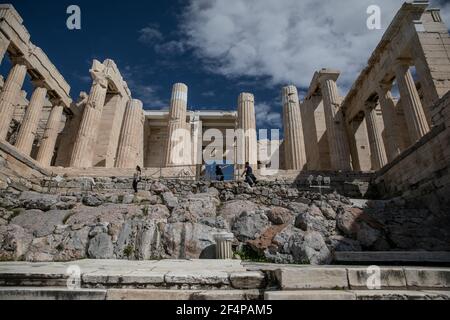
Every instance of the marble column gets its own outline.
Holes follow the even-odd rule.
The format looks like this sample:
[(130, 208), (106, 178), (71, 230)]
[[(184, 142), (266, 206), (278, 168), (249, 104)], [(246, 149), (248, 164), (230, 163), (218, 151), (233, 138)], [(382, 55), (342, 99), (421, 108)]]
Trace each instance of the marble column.
[(244, 136), (242, 159), (237, 159), (238, 164), (242, 165), (248, 162), (255, 169), (257, 164), (258, 158), (258, 149), (256, 131), (255, 99), (253, 94), (247, 93), (240, 93), (238, 100), (238, 128), (241, 129)]
[(143, 105), (141, 101), (134, 98), (128, 105), (126, 109), (121, 132), (117, 154), (116, 163), (116, 168), (125, 168), (129, 169), (134, 168), (138, 165), (142, 167), (144, 162), (140, 159), (143, 154), (144, 117), (143, 112)]
[(0, 66), (6, 53), (10, 44), (10, 41), (4, 37), (4, 36), (0, 34)]
[(61, 125), (61, 120), (64, 107), (58, 100), (54, 105), (50, 113), (46, 126), (39, 150), (36, 159), (42, 166), (46, 167), (50, 167), (54, 154), (55, 147)]
[(324, 105), (324, 110), (326, 121), (327, 134), (329, 145), (332, 170), (341, 171), (347, 171), (351, 170), (350, 150), (346, 134), (344, 119), (340, 109), (341, 101), (336, 83), (338, 75), (334, 73), (330, 74), (323, 73), (320, 77), (320, 82)]
[(27, 71), (27, 67), (23, 60), (17, 60), (13, 66), (4, 84), (3, 89), (0, 94), (0, 140), (6, 140), (9, 129), (10, 123), (12, 119), (14, 112), (15, 105), (17, 97), (20, 95)]
[(47, 89), (42, 82), (37, 84), (31, 97), (30, 102), (26, 110), (23, 121), (22, 121), (16, 142), (15, 147), (23, 153), (27, 155), (30, 155), (35, 138), (38, 126), (47, 94)]
[(183, 165), (185, 157), (175, 153), (180, 147), (180, 143), (184, 143), (184, 139), (184, 135), (181, 137), (181, 130), (186, 130), (187, 101), (188, 97), (188, 88), (186, 84), (178, 83), (173, 86), (170, 107), (168, 136), (167, 141), (165, 162), (166, 166), (177, 165)]
[(103, 72), (91, 72), (93, 79), (93, 84), (87, 101), (84, 109), (82, 118), (77, 136), (71, 156), (70, 167), (79, 168), (88, 168), (92, 167), (92, 163), (97, 134), (102, 112), (106, 97), (108, 85), (108, 80)]
[(283, 113), (284, 133), (285, 141), (285, 162), (287, 170), (303, 170), (307, 164), (302, 119), (297, 88), (294, 86), (289, 86), (282, 89)]
[(367, 102), (364, 110), (370, 149), (371, 154), (372, 166), (372, 170), (379, 170), (387, 164), (387, 159), (385, 150), (381, 131), (377, 123), (376, 106), (378, 104)]
[(403, 105), (409, 134), (413, 144), (429, 132), (430, 129), (423, 109), (422, 104), (411, 73), (409, 69), (409, 62), (404, 60), (399, 60), (396, 64), (395, 69), (396, 77)]
[(385, 83), (381, 83), (378, 88), (378, 93), (380, 105), (381, 107), (385, 133), (386, 146), (385, 146), (387, 157), (388, 162), (392, 162), (401, 152), (400, 146), (399, 142), (400, 134), (397, 129), (397, 125), (396, 120), (397, 116), (395, 107), (395, 103), (390, 90), (392, 85)]

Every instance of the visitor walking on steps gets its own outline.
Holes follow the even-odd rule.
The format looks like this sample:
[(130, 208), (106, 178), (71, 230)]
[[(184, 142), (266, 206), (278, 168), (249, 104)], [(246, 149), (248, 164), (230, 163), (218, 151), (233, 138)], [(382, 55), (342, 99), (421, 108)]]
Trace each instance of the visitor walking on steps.
[(216, 169), (215, 171), (216, 175), (216, 179), (219, 181), (224, 181), (224, 174), (221, 166), (220, 165), (216, 165)]
[(142, 171), (140, 167), (141, 166), (137, 166), (136, 168), (136, 172), (134, 173), (133, 180), (133, 188), (135, 193), (138, 193), (138, 183), (141, 182), (142, 178)]
[(257, 182), (257, 180), (254, 174), (253, 175), (253, 170), (249, 163), (250, 162), (246, 162), (244, 171), (243, 176), (245, 175), (245, 180), (252, 188)]

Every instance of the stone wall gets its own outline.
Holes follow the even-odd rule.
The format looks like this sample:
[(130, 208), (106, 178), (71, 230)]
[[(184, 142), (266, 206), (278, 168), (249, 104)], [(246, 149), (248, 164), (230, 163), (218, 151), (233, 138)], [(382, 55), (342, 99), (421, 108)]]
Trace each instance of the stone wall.
[(0, 190), (6, 189), (15, 190), (27, 190), (31, 189), (36, 190), (40, 190), (41, 181), (45, 176), (49, 175), (49, 172), (41, 168), (39, 164), (34, 160), (32, 158), (25, 156), (19, 152), (13, 147), (6, 143), (0, 141)]
[(432, 119), (434, 126), (430, 132), (414, 145), (406, 150), (393, 162), (377, 173), (374, 184), (378, 190), (379, 194), (386, 198), (401, 195), (406, 198), (421, 204), (426, 203), (430, 209), (437, 210), (450, 207), (450, 93), (449, 91), (432, 109)]

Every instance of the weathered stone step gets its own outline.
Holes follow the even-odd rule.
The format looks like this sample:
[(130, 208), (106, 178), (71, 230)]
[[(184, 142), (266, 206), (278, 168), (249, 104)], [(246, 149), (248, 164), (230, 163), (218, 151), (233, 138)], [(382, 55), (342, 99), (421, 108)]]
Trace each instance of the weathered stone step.
[(155, 289), (193, 289), (197, 290), (210, 289), (238, 289), (258, 289), (266, 287), (266, 277), (264, 273), (259, 271), (248, 271), (242, 266), (240, 261), (234, 260), (172, 260), (150, 261), (100, 260), (83, 260), (70, 263), (23, 263), (19, 262), (7, 263), (0, 263), (0, 286), (53, 287), (67, 287), (69, 275), (75, 267), (79, 272), (79, 281), (82, 288)]
[[(361, 290), (370, 289), (373, 284), (374, 275), (379, 271), (365, 267), (316, 267), (306, 266), (304, 267), (285, 267), (274, 271), (275, 276), (282, 290), (299, 290), (354, 289)], [(380, 283), (381, 289), (410, 290), (443, 290), (450, 289), (450, 269), (446, 268), (391, 267), (379, 267)]]
[(401, 290), (364, 290), (358, 291), (324, 290), (303, 290), (299, 291), (276, 291), (266, 292), (264, 296), (265, 300), (450, 300), (450, 291), (423, 291)]
[(63, 288), (41, 287), (43, 288), (29, 287), (0, 287), (0, 300), (106, 300), (106, 290), (96, 289), (81, 289), (71, 290)]
[(334, 263), (338, 264), (373, 265), (371, 264), (380, 265), (421, 265), (419, 266), (428, 265), (441, 265), (450, 266), (450, 252), (430, 252), (426, 251), (418, 252), (403, 252), (393, 251), (391, 252), (336, 252), (334, 255)]

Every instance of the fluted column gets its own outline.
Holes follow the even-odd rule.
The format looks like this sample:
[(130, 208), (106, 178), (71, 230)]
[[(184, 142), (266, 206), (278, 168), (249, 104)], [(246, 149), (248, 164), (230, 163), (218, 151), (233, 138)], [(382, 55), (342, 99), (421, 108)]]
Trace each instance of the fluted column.
[(181, 156), (175, 153), (180, 146), (180, 143), (184, 144), (186, 142), (180, 140), (180, 139), (184, 140), (184, 135), (180, 135), (181, 131), (186, 129), (187, 102), (188, 96), (188, 87), (184, 84), (178, 83), (173, 86), (170, 107), (168, 136), (167, 140), (166, 155), (165, 163), (167, 166), (184, 164), (185, 155)]
[(64, 108), (60, 102), (57, 102), (53, 107), (50, 113), (46, 126), (39, 150), (36, 159), (42, 166), (46, 167), (50, 167), (54, 152), (55, 147), (59, 132), (61, 124), (61, 119)]
[(15, 147), (26, 155), (30, 155), (35, 138), (43, 107), (45, 102), (47, 91), (43, 84), (39, 84), (35, 89), (32, 95), (29, 105), (26, 110), (17, 138), (16, 142)]
[(303, 170), (307, 162), (306, 157), (305, 145), (302, 120), (298, 92), (296, 86), (289, 86), (282, 89), (283, 112), (284, 132), (285, 142), (285, 157), (286, 169), (291, 170)]
[(372, 163), (372, 170), (379, 170), (387, 164), (387, 159), (385, 150), (381, 131), (377, 123), (375, 106), (376, 108), (376, 103), (367, 103), (364, 110), (365, 114), (365, 118), (367, 127)]
[(144, 133), (143, 122), (144, 122), (143, 115), (143, 105), (141, 101), (134, 98), (128, 105), (126, 109), (120, 137), (116, 161), (116, 168), (135, 168), (137, 165), (142, 166), (143, 164), (140, 158), (143, 153), (143, 145), (142, 141)]
[(10, 44), (10, 41), (5, 38), (1, 33), (0, 36), (0, 66), (2, 62), (5, 55)]
[(399, 60), (396, 65), (395, 68), (396, 77), (404, 109), (409, 134), (413, 144), (429, 132), (430, 129), (422, 105), (420, 98), (415, 85), (414, 80), (409, 69), (409, 62), (404, 60)]
[(326, 121), (327, 134), (330, 151), (331, 165), (333, 170), (343, 170), (341, 171), (351, 170), (350, 150), (345, 130), (345, 126), (343, 116), (340, 107), (341, 103), (336, 82), (338, 74), (322, 74), (319, 81), (320, 81), (324, 104), (324, 110)]
[(378, 93), (380, 105), (381, 107), (384, 126), (386, 145), (386, 150), (388, 162), (392, 162), (401, 152), (399, 140), (400, 134), (397, 129), (396, 120), (397, 116), (395, 108), (395, 104), (391, 92), (391, 84), (382, 83), (378, 88)]
[(258, 158), (258, 149), (256, 133), (256, 126), (255, 103), (255, 99), (253, 94), (247, 93), (241, 93), (238, 100), (238, 111), (239, 129), (243, 130), (244, 137), (244, 141), (243, 145), (244, 149), (242, 155), (244, 159), (238, 159), (241, 165), (246, 163), (244, 162), (249, 162), (254, 168), (257, 164)]
[(98, 128), (100, 121), (103, 108), (105, 102), (108, 84), (108, 81), (105, 75), (101, 72), (91, 72), (93, 79), (93, 84), (86, 104), (84, 110), (83, 115), (73, 150), (71, 158), (70, 166), (77, 168), (88, 168), (92, 167), (93, 151), (96, 141)]
[(4, 84), (3, 89), (0, 94), (0, 140), (6, 140), (9, 128), (10, 123), (12, 119), (14, 112), (15, 103), (17, 98), (20, 94), (24, 81), (27, 71), (27, 67), (23, 61), (16, 61), (9, 74)]

